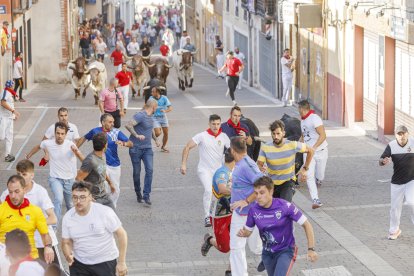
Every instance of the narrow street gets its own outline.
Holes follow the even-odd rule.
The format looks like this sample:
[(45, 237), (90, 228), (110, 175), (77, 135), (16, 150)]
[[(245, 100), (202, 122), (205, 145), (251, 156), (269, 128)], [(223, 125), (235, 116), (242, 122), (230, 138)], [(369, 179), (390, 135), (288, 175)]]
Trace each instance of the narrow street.
[[(127, 149), (120, 149), (122, 168), (121, 194), (117, 212), (128, 233), (129, 239), (127, 256), (129, 275), (223, 275), (228, 263), (228, 257), (212, 249), (206, 258), (201, 256), (200, 248), (204, 234), (212, 228), (205, 228), (203, 223), (202, 198), (203, 189), (196, 174), (198, 158), (197, 150), (191, 150), (187, 176), (182, 176), (179, 171), (183, 147), (193, 135), (207, 128), (208, 116), (213, 113), (219, 114), (223, 121), (228, 119), (232, 101), (225, 97), (226, 85), (224, 80), (216, 79), (212, 72), (196, 65), (194, 88), (179, 92), (175, 72), (171, 69), (168, 81), (168, 96), (173, 105), (173, 111), (168, 114), (170, 125), (169, 153), (162, 153), (158, 148), (154, 148), (154, 173), (152, 197), (153, 205), (149, 208), (137, 203), (133, 188), (131, 165)], [(296, 225), (295, 234), (300, 252), (291, 275), (413, 275), (414, 231), (405, 207), (401, 221), (402, 236), (396, 241), (386, 240), (389, 220), (389, 183), (393, 167), (380, 168), (377, 160), (386, 146), (364, 136), (360, 131), (340, 127), (326, 120), (327, 138), (329, 145), (329, 157), (325, 181), (320, 191), (320, 198), (325, 205), (320, 209), (312, 210), (308, 190), (303, 183), (292, 200), (304, 212), (314, 226), (316, 241), (316, 249), (321, 258), (317, 263), (311, 263), (306, 260), (306, 240), (303, 229)], [(86, 99), (74, 100), (74, 93), (70, 85), (40, 84), (26, 97), (27, 103), (16, 103), (16, 108), (22, 116), (15, 124), (15, 142), (12, 149), (17, 161), (23, 158), (33, 146), (40, 142), (46, 128), (57, 120), (57, 109), (62, 106), (68, 107), (70, 121), (78, 126), (81, 136), (98, 124), (99, 110), (93, 103), (93, 97), (89, 90)], [(236, 98), (245, 116), (252, 119), (258, 126), (264, 139), (271, 140), (268, 128), (269, 123), (285, 114), (299, 116), (294, 107), (283, 107), (280, 102), (249, 88), (244, 85), (243, 89), (236, 92)], [(15, 163), (0, 162), (1, 191), (6, 188), (6, 180), (14, 171)], [(35, 181), (47, 188), (48, 166), (40, 168), (36, 166)], [(266, 275), (255, 271), (261, 257), (251, 255), (247, 248), (249, 275)], [(132, 100), (123, 124), (143, 105), (143, 98)], [(81, 147), (82, 153), (89, 153), (93, 146), (89, 143)], [(106, 61), (109, 77), (113, 77), (113, 67)], [(36, 165), (42, 157), (40, 153), (32, 158)], [(2, 143), (0, 151), (5, 150)]]

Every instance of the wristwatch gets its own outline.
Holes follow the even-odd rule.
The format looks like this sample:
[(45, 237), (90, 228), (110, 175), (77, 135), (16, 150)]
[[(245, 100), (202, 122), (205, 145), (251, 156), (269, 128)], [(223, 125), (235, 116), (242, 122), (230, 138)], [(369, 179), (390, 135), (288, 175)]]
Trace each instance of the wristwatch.
[(310, 247), (309, 249), (308, 247), (308, 251), (315, 251), (315, 248), (314, 247)]
[(308, 171), (309, 168), (305, 166), (303, 166), (303, 169), (306, 171)]
[(53, 248), (52, 244), (47, 244), (46, 243), (45, 248), (47, 247), (52, 249)]

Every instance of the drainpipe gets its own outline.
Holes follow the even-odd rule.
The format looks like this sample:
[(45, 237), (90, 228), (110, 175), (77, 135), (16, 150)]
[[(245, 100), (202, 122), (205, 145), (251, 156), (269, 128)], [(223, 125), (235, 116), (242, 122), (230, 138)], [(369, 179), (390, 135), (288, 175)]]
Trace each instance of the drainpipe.
[(249, 86), (252, 87), (253, 87), (253, 47), (252, 25), (253, 27), (252, 19), (250, 11), (248, 13), (248, 57), (248, 76)]

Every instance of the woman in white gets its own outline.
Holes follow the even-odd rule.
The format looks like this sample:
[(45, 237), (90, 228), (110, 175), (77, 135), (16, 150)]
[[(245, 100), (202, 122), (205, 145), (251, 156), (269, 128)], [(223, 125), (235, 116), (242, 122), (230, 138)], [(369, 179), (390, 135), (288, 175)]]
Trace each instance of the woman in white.
[(139, 45), (136, 40), (136, 38), (132, 38), (132, 40), (127, 46), (127, 48), (129, 56), (133, 56), (137, 54), (138, 54), (138, 53), (140, 49), (139, 50)]
[(168, 56), (171, 56), (173, 51), (172, 51), (175, 40), (174, 42), (174, 35), (172, 31), (168, 28), (164, 31), (163, 37), (162, 35), (162, 40), (164, 40), (166, 45), (169, 47), (170, 51), (168, 52)]

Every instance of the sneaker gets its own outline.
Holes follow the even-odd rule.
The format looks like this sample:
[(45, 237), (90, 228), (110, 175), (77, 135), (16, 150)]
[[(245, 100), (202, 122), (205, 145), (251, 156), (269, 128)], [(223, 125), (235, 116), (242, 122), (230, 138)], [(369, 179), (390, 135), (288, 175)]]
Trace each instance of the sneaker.
[(21, 98), (20, 100), (19, 98), (19, 102), (27, 102), (25, 100)]
[(232, 276), (231, 270), (226, 270), (225, 272), (225, 276)]
[(263, 261), (261, 261), (258, 266), (257, 269), (258, 272), (262, 272), (265, 271), (265, 267)]
[(145, 199), (144, 200), (144, 201), (146, 205), (147, 206), (151, 206), (152, 204), (149, 198)]
[(204, 221), (205, 228), (206, 227), (211, 227), (212, 226), (210, 221), (210, 217), (206, 217)]
[(213, 237), (208, 233), (206, 233), (204, 237), (204, 241), (201, 247), (201, 252), (202, 256), (206, 256), (208, 252), (212, 246), (210, 243), (210, 239)]
[(237, 102), (234, 100), (232, 101), (234, 106), (237, 106)]
[(316, 209), (323, 206), (323, 205), (319, 199), (313, 199), (312, 209)]
[(394, 233), (390, 233), (388, 236), (388, 240), (395, 240), (400, 236), (402, 231), (399, 229)]
[(228, 97), (229, 95), (229, 89), (227, 89), (225, 96)]
[(138, 203), (142, 203), (143, 201), (142, 195), (140, 194), (138, 195), (137, 196), (137, 201)]
[(5, 162), (12, 162), (16, 159), (15, 158), (13, 155), (9, 154), (5, 157)]

